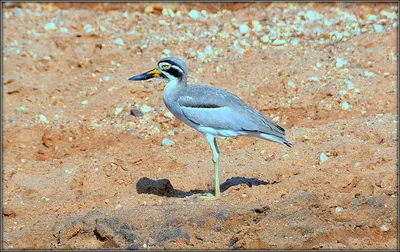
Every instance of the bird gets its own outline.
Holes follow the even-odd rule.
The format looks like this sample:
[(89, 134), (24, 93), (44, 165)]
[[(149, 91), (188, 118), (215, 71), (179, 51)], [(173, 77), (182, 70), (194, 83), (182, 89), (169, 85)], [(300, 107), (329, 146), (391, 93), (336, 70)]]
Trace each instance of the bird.
[(210, 200), (217, 200), (221, 198), (219, 179), (219, 167), (220, 153), (217, 144), (216, 137), (225, 137), (248, 136), (263, 139), (282, 144), (288, 147), (292, 147), (292, 143), (285, 138), (286, 130), (273, 122), (262, 114), (248, 105), (241, 99), (237, 96), (225, 90), (209, 86), (192, 84), (187, 84), (188, 76), (188, 69), (185, 62), (182, 59), (173, 57), (165, 57), (158, 62), (156, 68), (146, 72), (130, 77), (128, 81), (139, 81), (148, 80), (154, 78), (159, 78), (168, 80), (163, 92), (163, 100), (166, 106), (173, 115), (177, 118), (204, 135), (211, 148), (212, 154), (212, 160), (214, 164), (215, 185), (214, 195), (210, 193), (200, 196), (201, 199)]

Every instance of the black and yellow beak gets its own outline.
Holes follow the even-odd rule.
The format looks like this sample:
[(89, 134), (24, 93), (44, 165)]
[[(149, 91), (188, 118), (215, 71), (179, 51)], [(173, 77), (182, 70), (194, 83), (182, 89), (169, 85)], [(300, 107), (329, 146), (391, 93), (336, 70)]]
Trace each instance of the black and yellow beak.
[(153, 69), (153, 70), (137, 75), (134, 76), (128, 79), (129, 80), (135, 81), (142, 80), (146, 80), (157, 77), (162, 73), (157, 69)]

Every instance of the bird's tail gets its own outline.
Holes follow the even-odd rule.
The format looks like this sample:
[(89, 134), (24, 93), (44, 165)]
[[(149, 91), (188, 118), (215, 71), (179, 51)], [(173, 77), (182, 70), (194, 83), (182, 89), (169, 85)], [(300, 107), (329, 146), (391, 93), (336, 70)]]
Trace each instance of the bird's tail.
[(290, 141), (284, 138), (283, 136), (281, 137), (276, 136), (268, 134), (263, 133), (259, 133), (259, 136), (260, 138), (275, 142), (283, 144), (291, 148), (293, 145)]

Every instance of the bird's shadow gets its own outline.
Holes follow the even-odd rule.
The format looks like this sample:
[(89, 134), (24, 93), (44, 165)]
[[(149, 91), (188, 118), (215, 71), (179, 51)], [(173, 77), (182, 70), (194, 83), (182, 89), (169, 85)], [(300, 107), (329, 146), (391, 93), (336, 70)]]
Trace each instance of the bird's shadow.
[[(143, 177), (137, 181), (136, 185), (136, 189), (138, 194), (152, 194), (154, 195), (171, 197), (182, 198), (188, 197), (197, 194), (201, 194), (210, 193), (214, 190), (201, 190), (197, 189), (195, 190), (191, 190), (187, 192), (174, 188), (168, 179), (163, 179), (155, 180), (145, 177)], [(272, 184), (279, 183), (275, 181), (270, 182), (261, 180), (256, 178), (234, 177), (227, 180), (220, 185), (221, 192), (227, 191), (230, 187), (244, 184), (250, 187), (255, 186)]]

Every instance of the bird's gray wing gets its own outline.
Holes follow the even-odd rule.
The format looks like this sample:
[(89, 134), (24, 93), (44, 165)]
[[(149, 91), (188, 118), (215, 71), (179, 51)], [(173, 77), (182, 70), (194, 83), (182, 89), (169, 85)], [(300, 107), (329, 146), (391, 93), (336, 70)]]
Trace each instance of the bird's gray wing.
[(285, 134), (285, 130), (271, 121), (260, 113), (248, 106), (238, 97), (224, 90), (208, 87), (191, 85), (192, 88), (180, 96), (178, 102), (182, 112), (187, 119), (198, 125), (218, 129), (240, 131), (248, 131), (261, 132), (281, 137)]

